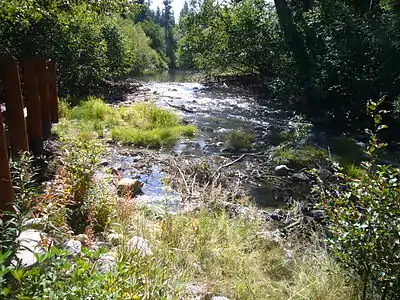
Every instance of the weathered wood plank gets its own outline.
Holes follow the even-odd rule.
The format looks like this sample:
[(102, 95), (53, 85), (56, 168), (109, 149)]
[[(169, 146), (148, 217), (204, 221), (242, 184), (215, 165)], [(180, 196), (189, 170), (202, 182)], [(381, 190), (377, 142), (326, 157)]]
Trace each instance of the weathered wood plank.
[(0, 210), (11, 210), (11, 205), (15, 198), (15, 194), (13, 188), (9, 166), (9, 163), (5, 136), (2, 113), (0, 111)]
[(49, 90), (50, 114), (51, 118), (50, 118), (52, 123), (58, 123), (59, 119), (58, 112), (58, 105), (59, 107), (58, 100), (57, 81), (56, 66), (54, 61), (51, 60), (47, 62), (48, 73), (47, 71), (48, 76)]
[(24, 92), (26, 96), (27, 100), (27, 120), (28, 136), (30, 148), (33, 154), (38, 155), (42, 153), (43, 140), (42, 115), (38, 84), (37, 73), (37, 60), (33, 58), (22, 59), (23, 74)]
[(1, 58), (0, 62), (2, 71), (0, 74), (3, 85), (5, 100), (7, 120), (8, 127), (9, 141), (11, 147), (12, 155), (14, 156), (21, 152), (28, 151), (29, 149), (28, 144), (27, 131), (24, 114), (24, 106), (22, 97), (18, 63), (16, 59), (10, 56), (6, 56)]
[(46, 61), (38, 59), (37, 64), (38, 86), (41, 106), (42, 126), (43, 133), (44, 137), (48, 137), (51, 131), (50, 114), (50, 107), (49, 88), (49, 84), (48, 79), (49, 79)]

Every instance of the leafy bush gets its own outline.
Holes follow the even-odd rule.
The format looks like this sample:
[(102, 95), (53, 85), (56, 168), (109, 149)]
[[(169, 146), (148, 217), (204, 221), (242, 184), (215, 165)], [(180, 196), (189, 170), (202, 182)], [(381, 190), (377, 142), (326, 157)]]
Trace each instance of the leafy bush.
[(370, 131), (371, 139), (368, 150), (371, 160), (362, 163), (364, 170), (361, 180), (342, 173), (336, 173), (341, 183), (328, 185), (321, 181), (317, 189), (320, 193), (322, 200), (321, 206), (327, 211), (329, 218), (329, 228), (331, 236), (328, 241), (334, 254), (346, 266), (360, 275), (364, 284), (362, 299), (366, 299), (375, 294), (380, 295), (382, 299), (393, 299), (400, 294), (400, 274), (399, 270), (400, 248), (400, 206), (399, 202), (400, 194), (400, 187), (398, 182), (400, 178), (400, 169), (393, 166), (377, 164), (376, 157), (377, 151), (385, 145), (378, 142), (377, 133), (387, 127), (380, 124), (381, 118), (377, 108), (383, 100), (376, 103), (372, 102), (368, 103), (368, 110), (374, 120), (374, 130)]

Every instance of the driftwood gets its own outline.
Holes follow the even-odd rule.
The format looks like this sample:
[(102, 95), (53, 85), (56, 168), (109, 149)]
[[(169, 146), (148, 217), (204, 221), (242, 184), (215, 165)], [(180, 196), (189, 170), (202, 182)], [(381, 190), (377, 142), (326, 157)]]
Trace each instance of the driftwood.
[(169, 106), (176, 109), (189, 113), (195, 113), (195, 111), (187, 108), (185, 106), (181, 105), (174, 105), (165, 100), (163, 101)]

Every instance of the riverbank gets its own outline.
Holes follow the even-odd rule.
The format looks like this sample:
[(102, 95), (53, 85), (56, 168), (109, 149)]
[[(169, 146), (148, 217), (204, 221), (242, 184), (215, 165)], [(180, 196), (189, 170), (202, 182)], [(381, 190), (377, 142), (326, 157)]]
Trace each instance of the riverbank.
[[(3, 276), (13, 289), (4, 291), (11, 300), (18, 295), (45, 297), (50, 289), (65, 298), (91, 296), (96, 299), (108, 295), (113, 299), (217, 299), (224, 297), (230, 299), (355, 299), (360, 289), (358, 278), (329, 256), (322, 241), (326, 231), (326, 207), (318, 207), (320, 197), (312, 190), (322, 181), (327, 184), (338, 182), (331, 152), (310, 144), (310, 129), (299, 119), (284, 118), (285, 113), (271, 109), (260, 115), (254, 115), (259, 108), (246, 92), (237, 94), (225, 88), (211, 91), (196, 83), (149, 83), (139, 87), (141, 98), (135, 94), (117, 103), (110, 104), (98, 103), (89, 109), (83, 109), (90, 101), (77, 108), (59, 125), (60, 149), (54, 161), (56, 176), (33, 196), (18, 200), (25, 208), (13, 228), (19, 237), (15, 250), (23, 265), (15, 268), (14, 251), (5, 258), (13, 262)], [(136, 140), (128, 145), (112, 138), (112, 125), (121, 126), (125, 109), (130, 110), (139, 105), (165, 111), (157, 114), (199, 128), (197, 135), (174, 140), (176, 144), (160, 143), (161, 149), (149, 149), (150, 144), (135, 144)], [(57, 280), (49, 281), (43, 290), (37, 290), (34, 281), (52, 276)], [(353, 176), (365, 176), (360, 169), (352, 167)], [(28, 245), (32, 252), (24, 252), (20, 245)], [(96, 117), (84, 118), (88, 111)], [(33, 197), (38, 200), (33, 204), (27, 200)], [(26, 238), (37, 242), (28, 244)], [(86, 122), (97, 121), (88, 127)], [(72, 276), (63, 276), (65, 270)]]

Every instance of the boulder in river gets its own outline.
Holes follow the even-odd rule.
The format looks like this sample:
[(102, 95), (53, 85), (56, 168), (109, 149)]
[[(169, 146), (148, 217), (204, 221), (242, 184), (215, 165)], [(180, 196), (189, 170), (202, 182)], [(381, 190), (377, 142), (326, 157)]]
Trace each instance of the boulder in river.
[(136, 195), (140, 192), (143, 185), (143, 183), (136, 179), (126, 178), (122, 178), (117, 184), (117, 189), (118, 195), (123, 196), (131, 196), (131, 197)]
[(289, 174), (292, 170), (285, 165), (279, 165), (275, 167), (274, 171), (276, 175), (281, 176), (285, 176)]
[(203, 132), (214, 132), (214, 129), (212, 127), (206, 126), (202, 126), (200, 130)]

